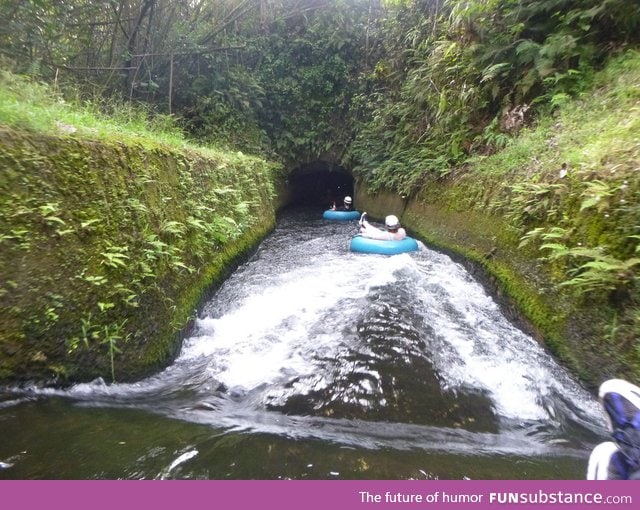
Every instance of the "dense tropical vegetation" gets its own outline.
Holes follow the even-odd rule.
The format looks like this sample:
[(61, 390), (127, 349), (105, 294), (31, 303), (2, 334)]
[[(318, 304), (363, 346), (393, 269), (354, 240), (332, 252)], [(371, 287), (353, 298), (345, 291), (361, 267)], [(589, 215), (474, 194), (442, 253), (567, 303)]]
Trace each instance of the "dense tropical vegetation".
[[(394, 191), (410, 197), (420, 195), (427, 185), (476, 174), (465, 195), (452, 198), (452, 208), (480, 208), (504, 218), (521, 247), (545, 258), (556, 280), (582, 299), (594, 292), (615, 306), (603, 321), (610, 336), (623, 335), (618, 346), (632, 353), (629, 363), (639, 365), (640, 295), (636, 287), (640, 212), (634, 174), (638, 167), (638, 46), (640, 42), (640, 3), (626, 0), (184, 0), (120, 0), (90, 1), (0, 0), (0, 60), (4, 69), (0, 123), (25, 129), (63, 134), (78, 131), (94, 138), (106, 130), (104, 119), (120, 119), (116, 136), (129, 137), (145, 130), (180, 147), (188, 142), (231, 151), (241, 151), (293, 167), (302, 162), (329, 157), (349, 169), (372, 191)], [(631, 80), (602, 93), (601, 107), (629, 117), (618, 126), (612, 114), (572, 137), (570, 123), (590, 124), (588, 119), (577, 120), (582, 101), (619, 77)], [(55, 98), (45, 110), (38, 110), (29, 102), (39, 95)], [(124, 258), (110, 251), (113, 265)], [(51, 222), (56, 215), (54, 210), (42, 214)], [(586, 223), (575, 223), (577, 216), (592, 218)], [(122, 124), (131, 126), (131, 134), (122, 134)], [(573, 143), (584, 152), (566, 150)]]
[(157, 112), (174, 117), (180, 126), (200, 142), (225, 143), (274, 154), (295, 161), (333, 149), (350, 151), (346, 161), (376, 186), (393, 186), (409, 191), (427, 173), (445, 174), (471, 154), (489, 154), (505, 146), (511, 135), (541, 112), (557, 107), (584, 89), (607, 57), (639, 43), (640, 9), (636, 2), (581, 0), (271, 0), (179, 1), (157, 0), (86, 2), (3, 1), (0, 8), (4, 20), (0, 40), (5, 66), (53, 85), (67, 97), (99, 103), (105, 109), (123, 101), (144, 103)]

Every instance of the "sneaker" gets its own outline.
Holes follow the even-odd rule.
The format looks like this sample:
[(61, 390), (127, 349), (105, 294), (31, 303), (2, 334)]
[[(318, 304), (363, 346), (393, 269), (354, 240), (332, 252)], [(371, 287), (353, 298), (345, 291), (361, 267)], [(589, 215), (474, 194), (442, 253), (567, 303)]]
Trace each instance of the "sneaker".
[(621, 454), (625, 459), (629, 472), (627, 478), (640, 473), (640, 388), (626, 381), (618, 379), (612, 379), (605, 382), (600, 386), (599, 397), (606, 411), (612, 436)]
[(622, 480), (627, 478), (628, 467), (616, 443), (608, 441), (597, 445), (593, 450), (589, 458), (587, 473), (587, 480)]

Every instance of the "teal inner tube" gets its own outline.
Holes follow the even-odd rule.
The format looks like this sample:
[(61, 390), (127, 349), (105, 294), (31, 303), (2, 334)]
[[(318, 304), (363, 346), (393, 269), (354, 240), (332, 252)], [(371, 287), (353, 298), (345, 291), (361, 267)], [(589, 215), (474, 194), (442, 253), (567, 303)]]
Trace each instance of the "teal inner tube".
[(325, 210), (323, 214), (323, 218), (329, 220), (345, 221), (356, 220), (360, 218), (360, 212), (356, 211)]
[(418, 242), (414, 238), (408, 237), (402, 240), (383, 240), (371, 239), (358, 235), (353, 237), (350, 242), (350, 250), (354, 252), (380, 254), (387, 255), (391, 255), (415, 251), (419, 250)]

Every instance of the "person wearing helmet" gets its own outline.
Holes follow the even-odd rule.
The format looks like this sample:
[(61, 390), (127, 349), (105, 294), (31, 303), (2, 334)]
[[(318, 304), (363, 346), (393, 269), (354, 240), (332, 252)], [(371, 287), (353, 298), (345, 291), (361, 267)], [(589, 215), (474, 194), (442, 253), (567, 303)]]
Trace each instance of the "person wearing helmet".
[(331, 210), (346, 211), (353, 211), (353, 202), (351, 197), (349, 196), (345, 196), (343, 202), (343, 206), (340, 206), (336, 207), (335, 201), (332, 205)]
[(360, 234), (364, 237), (381, 240), (401, 240), (405, 239), (407, 235), (405, 229), (401, 227), (399, 220), (396, 215), (388, 215), (385, 219), (385, 224), (386, 230), (383, 230), (371, 225), (366, 219), (366, 213), (364, 213), (360, 223)]

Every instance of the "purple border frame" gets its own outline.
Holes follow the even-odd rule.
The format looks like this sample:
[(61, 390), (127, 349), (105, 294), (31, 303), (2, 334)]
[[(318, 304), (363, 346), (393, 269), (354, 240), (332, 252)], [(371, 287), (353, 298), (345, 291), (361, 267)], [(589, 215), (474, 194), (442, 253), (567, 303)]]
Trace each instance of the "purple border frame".
[(475, 509), (548, 508), (579, 509), (609, 507), (617, 509), (640, 509), (640, 483), (632, 481), (480, 481), (476, 480), (446, 481), (250, 481), (22, 481), (0, 481), (0, 496), (3, 508), (14, 510), (110, 510), (131, 509), (176, 510), (202, 508), (208, 510), (246, 510), (273, 509), (284, 510), (401, 509), (418, 508)]

